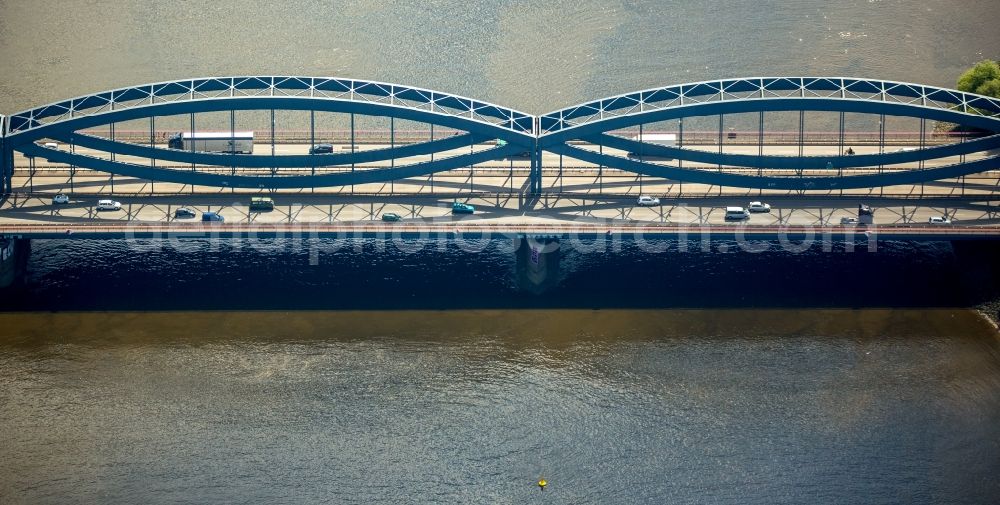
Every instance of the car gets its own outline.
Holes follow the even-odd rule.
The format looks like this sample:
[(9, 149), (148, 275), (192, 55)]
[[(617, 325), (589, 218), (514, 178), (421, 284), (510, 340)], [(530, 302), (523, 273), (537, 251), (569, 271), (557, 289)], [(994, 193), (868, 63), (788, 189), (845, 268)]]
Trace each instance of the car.
[(274, 209), (274, 202), (272, 198), (268, 197), (252, 197), (249, 207), (249, 211), (262, 211), (266, 212)]
[(948, 225), (952, 224), (951, 219), (946, 216), (934, 216), (929, 218), (928, 223), (934, 225)]
[(122, 205), (120, 202), (112, 200), (105, 199), (103, 200), (99, 200), (96, 206), (96, 210), (101, 211), (116, 211), (121, 209)]
[[(531, 155), (531, 151), (521, 151), (514, 154), (506, 155), (505, 159), (513, 160), (530, 159)], [(508, 142), (502, 139), (497, 139), (495, 142), (496, 146), (500, 147), (504, 147), (508, 145)]]
[(657, 206), (661, 204), (659, 198), (648, 196), (640, 196), (635, 204), (638, 206)]
[(724, 218), (727, 220), (742, 220), (750, 218), (750, 213), (742, 207), (727, 207)]
[(455, 202), (452, 206), (452, 214), (473, 214), (475, 211), (475, 207), (471, 205), (463, 203)]
[(309, 149), (309, 154), (324, 154), (333, 153), (334, 148), (332, 144), (319, 144), (314, 146)]
[(216, 212), (202, 212), (202, 222), (223, 222), (225, 221), (224, 217)]
[(391, 213), (385, 213), (381, 215), (381, 220), (387, 222), (396, 222), (401, 220), (401, 216), (398, 214), (389, 212)]
[(65, 204), (69, 203), (69, 198), (67, 195), (63, 194), (58, 194), (53, 197), (52, 202), (54, 204)]
[(840, 224), (843, 225), (855, 225), (859, 223), (858, 219), (853, 217), (842, 217), (840, 220)]
[(863, 204), (859, 204), (858, 209), (858, 218), (859, 224), (869, 225), (874, 223), (874, 209), (867, 205)]
[(750, 214), (747, 210), (742, 207), (726, 207), (726, 221), (740, 221), (750, 218)]
[(749, 203), (748, 208), (749, 212), (760, 213), (767, 213), (771, 211), (771, 207), (769, 204), (758, 201), (754, 201)]
[(43, 147), (50, 149), (58, 150), (59, 148), (59, 144), (55, 142), (47, 142), (43, 144)]
[(185, 207), (177, 208), (174, 213), (174, 217), (179, 219), (194, 218), (196, 215), (194, 211), (190, 209)]

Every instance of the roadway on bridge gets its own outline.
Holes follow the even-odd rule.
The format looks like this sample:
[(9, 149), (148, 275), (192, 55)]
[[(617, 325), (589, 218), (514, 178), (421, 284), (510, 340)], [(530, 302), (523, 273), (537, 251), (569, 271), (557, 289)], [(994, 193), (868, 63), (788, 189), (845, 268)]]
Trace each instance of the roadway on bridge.
[[(994, 202), (1000, 175), (994, 171), (959, 179), (883, 188), (812, 192), (807, 195), (786, 191), (761, 191), (693, 184), (641, 176), (619, 170), (603, 169), (573, 160), (544, 155), (544, 193), (531, 199), (525, 195), (528, 168), (526, 160), (502, 160), (423, 177), (350, 187), (286, 190), (266, 194), (275, 198), (276, 210), (265, 213), (249, 212), (247, 205), (254, 191), (160, 183), (79, 169), (71, 173), (69, 168), (36, 159), (33, 176), (24, 157), (17, 158), (13, 194), (0, 207), (0, 226), (69, 225), (160, 223), (190, 226), (190, 221), (175, 221), (174, 210), (184, 206), (198, 213), (210, 211), (221, 213), (228, 223), (357, 225), (377, 221), (387, 212), (402, 215), (404, 223), (436, 223), (460, 220), (466, 226), (503, 224), (541, 226), (564, 223), (654, 224), (660, 226), (726, 226), (724, 207), (745, 205), (757, 199), (772, 204), (772, 212), (752, 215), (746, 226), (790, 226), (817, 227), (838, 225), (842, 218), (856, 217), (859, 203), (876, 207), (875, 223), (880, 226), (926, 226), (930, 217), (944, 216), (954, 221), (950, 227), (990, 227), (1000, 223), (1000, 201)], [(122, 212), (97, 212), (94, 207), (100, 198), (113, 198), (124, 203)], [(450, 213), (454, 200), (476, 205), (476, 215), (459, 218)], [(798, 145), (767, 145), (764, 154), (798, 155)], [(275, 146), (275, 154), (304, 154), (309, 146), (302, 144), (281, 144)], [(636, 197), (641, 194), (661, 196), (661, 206), (636, 207)], [(835, 154), (840, 146), (804, 146), (805, 155)], [(725, 145), (725, 152), (757, 154), (757, 146)], [(60, 192), (71, 196), (69, 204), (52, 204), (51, 197)], [(360, 170), (389, 166), (391, 161), (356, 166)], [(878, 146), (855, 146), (857, 153), (877, 152)], [(270, 155), (271, 145), (257, 145), (256, 154)], [(144, 158), (117, 157), (121, 161), (148, 163)], [(926, 166), (953, 163), (957, 160), (931, 160)], [(369, 144), (358, 146), (363, 149), (385, 148), (389, 145)], [(461, 149), (435, 156), (466, 154), (469, 149)], [(408, 157), (407, 162), (429, 160), (429, 156)], [(490, 144), (478, 144), (470, 149), (488, 149)], [(350, 146), (338, 145), (338, 151), (349, 151)], [(717, 150), (717, 146), (702, 146), (698, 149)], [(255, 173), (260, 171), (238, 169), (239, 173)], [(917, 168), (913, 165), (886, 169)], [(884, 149), (902, 149), (902, 144)], [(350, 170), (340, 167), (322, 170)], [(710, 171), (715, 166), (699, 166)], [(81, 153), (100, 155), (81, 149)]]
[[(742, 196), (721, 196), (661, 200), (660, 206), (638, 207), (634, 197), (609, 196), (542, 195), (533, 199), (520, 194), (478, 195), (458, 198), (423, 195), (332, 195), (301, 193), (273, 195), (276, 209), (269, 212), (250, 212), (248, 196), (208, 194), (121, 197), (122, 211), (96, 211), (99, 195), (74, 196), (68, 204), (54, 204), (48, 196), (12, 195), (0, 209), (0, 224), (11, 225), (36, 223), (73, 224), (126, 222), (165, 223), (191, 221), (175, 219), (174, 214), (179, 207), (189, 208), (199, 215), (203, 212), (217, 212), (229, 222), (264, 223), (357, 223), (380, 220), (385, 213), (396, 213), (406, 220), (432, 222), (460, 220), (464, 223), (539, 223), (600, 221), (604, 222), (694, 225), (727, 225), (724, 215), (726, 206), (747, 206), (750, 200)], [(875, 223), (879, 225), (926, 225), (930, 217), (945, 216), (953, 221), (952, 226), (991, 226), (1000, 223), (1000, 202), (955, 198), (910, 199), (883, 197), (860, 198), (781, 196), (765, 200), (772, 206), (771, 213), (752, 213), (747, 225), (827, 226), (839, 224), (842, 218), (856, 217), (858, 203), (864, 203), (875, 207)], [(455, 200), (477, 207), (473, 216), (453, 216), (450, 207)]]
[[(615, 169), (603, 168), (546, 152), (543, 158), (543, 191), (565, 193), (685, 196), (719, 194), (750, 194), (748, 190), (689, 183), (639, 175)], [(28, 159), (18, 156), (15, 161), (14, 191), (29, 193), (92, 193), (130, 195), (161, 193), (219, 193), (233, 191), (226, 188), (199, 187), (134, 179), (83, 169), (75, 169), (36, 158), (31, 171)], [(472, 168), (463, 168), (426, 176), (360, 185), (316, 189), (328, 193), (435, 193), (518, 192), (527, 187), (529, 166), (522, 158), (481, 163)], [(825, 191), (830, 195), (970, 195), (995, 193), (1000, 179), (996, 170), (963, 178), (883, 188)], [(198, 166), (199, 171), (244, 175), (270, 175), (272, 170)], [(431, 156), (416, 156), (410, 158), (358, 165), (353, 169), (362, 170), (388, 167), (394, 164), (429, 161)], [(798, 156), (798, 145), (767, 145), (764, 154)], [(302, 144), (275, 145), (275, 154), (304, 154), (309, 146)], [(838, 146), (804, 146), (804, 155), (836, 154)], [(757, 154), (757, 146), (725, 145), (723, 151), (744, 154)], [(958, 156), (927, 161), (924, 166), (928, 168), (959, 162)], [(879, 172), (879, 167), (844, 169), (845, 176)], [(350, 166), (317, 167), (314, 173), (332, 173), (352, 170)], [(278, 169), (276, 175), (302, 175), (312, 173), (313, 169)], [(883, 170), (903, 170), (920, 168), (918, 163), (885, 166)], [(683, 167), (718, 171), (718, 166), (684, 162)], [(115, 160), (139, 164), (150, 164), (148, 159), (120, 156)], [(779, 176), (793, 175), (789, 170), (762, 170), (760, 175)], [(436, 157), (466, 154), (469, 148), (437, 153)], [(256, 155), (270, 155), (270, 145), (256, 145)], [(877, 146), (859, 146), (854, 149), (860, 154), (877, 151)], [(724, 171), (757, 174), (758, 170), (724, 167)], [(755, 191), (760, 196), (789, 194), (782, 190)], [(804, 171), (803, 176), (830, 175), (829, 170)], [(109, 157), (107, 153), (78, 149), (81, 154)], [(390, 147), (386, 145), (357, 145), (364, 150)], [(191, 170), (190, 165), (165, 165), (178, 170)], [(488, 144), (477, 144), (471, 148), (478, 151), (493, 147)], [(899, 145), (885, 147), (886, 151), (913, 148)], [(338, 152), (349, 151), (351, 146), (337, 145)], [(703, 145), (696, 149), (717, 150), (717, 146)], [(608, 154), (626, 155), (609, 149)], [(290, 193), (311, 190), (281, 190)], [(977, 159), (983, 155), (969, 156), (968, 160)]]

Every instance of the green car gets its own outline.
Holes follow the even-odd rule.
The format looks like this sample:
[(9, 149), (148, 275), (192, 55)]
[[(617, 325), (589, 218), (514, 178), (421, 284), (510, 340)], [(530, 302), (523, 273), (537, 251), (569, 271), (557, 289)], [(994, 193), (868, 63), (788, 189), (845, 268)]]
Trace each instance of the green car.
[(457, 202), (454, 202), (452, 208), (453, 214), (472, 214), (475, 212), (475, 208), (471, 205)]
[(250, 211), (264, 212), (268, 212), (274, 210), (274, 202), (272, 198), (268, 197), (252, 197), (249, 207)]
[(401, 220), (401, 216), (395, 213), (384, 213), (381, 217), (382, 221), (389, 222), (396, 222)]

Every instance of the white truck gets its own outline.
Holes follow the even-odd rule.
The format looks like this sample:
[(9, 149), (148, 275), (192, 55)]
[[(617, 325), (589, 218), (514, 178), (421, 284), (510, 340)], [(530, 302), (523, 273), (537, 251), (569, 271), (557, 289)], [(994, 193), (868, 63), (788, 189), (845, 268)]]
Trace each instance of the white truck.
[[(648, 144), (670, 147), (674, 147), (676, 144), (677, 134), (651, 133), (644, 133), (632, 136), (631, 140), (639, 142), (644, 142)], [(632, 158), (650, 160), (672, 160), (672, 157), (656, 156), (650, 155), (645, 153), (641, 155), (635, 152), (629, 152), (627, 157)]]
[(214, 153), (230, 153), (253, 154), (253, 144), (254, 132), (250, 131), (238, 132), (227, 132), (182, 132), (174, 135), (168, 139), (168, 147), (172, 149)]

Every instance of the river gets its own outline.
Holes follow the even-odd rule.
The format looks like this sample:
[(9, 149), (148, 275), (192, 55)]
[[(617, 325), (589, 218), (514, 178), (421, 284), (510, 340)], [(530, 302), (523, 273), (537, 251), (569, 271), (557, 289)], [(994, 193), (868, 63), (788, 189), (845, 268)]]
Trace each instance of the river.
[[(945, 243), (880, 243), (878, 251), (792, 252), (775, 243), (754, 254), (725, 243), (683, 251), (674, 243), (609, 247), (596, 252), (564, 247), (544, 289), (526, 286), (510, 243), (398, 245), (364, 241), (189, 242), (35, 241), (23, 283), (0, 294), (0, 421), (0, 503), (43, 503), (995, 503), (1000, 493), (1000, 345), (995, 327), (967, 307), (995, 291), (995, 273)], [(243, 74), (333, 75), (403, 83), (462, 94), (537, 113), (593, 98), (677, 82), (750, 75), (850, 75), (952, 86), (958, 73), (978, 59), (1000, 56), (1000, 16), (994, 2), (856, 0), (840, 2), (522, 1), (194, 2), (93, 1), (0, 1), (0, 111), (8, 113), (67, 97), (132, 84), (197, 76)], [(550, 483), (544, 492), (533, 484), (542, 476)]]

